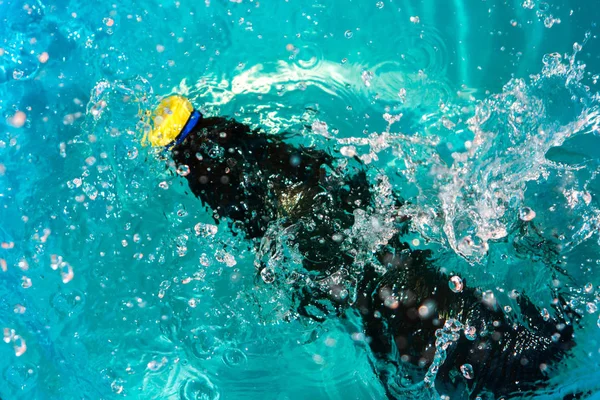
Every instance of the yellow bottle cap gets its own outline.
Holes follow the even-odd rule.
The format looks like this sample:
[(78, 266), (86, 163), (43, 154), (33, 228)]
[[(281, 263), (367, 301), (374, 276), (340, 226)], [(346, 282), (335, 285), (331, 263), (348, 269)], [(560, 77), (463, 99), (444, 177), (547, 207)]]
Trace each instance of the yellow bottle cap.
[(153, 112), (152, 117), (153, 128), (144, 139), (144, 142), (148, 142), (154, 147), (163, 147), (168, 145), (175, 140), (185, 126), (191, 115), (194, 109), (190, 101), (183, 97), (178, 95), (173, 95), (162, 100), (158, 106)]

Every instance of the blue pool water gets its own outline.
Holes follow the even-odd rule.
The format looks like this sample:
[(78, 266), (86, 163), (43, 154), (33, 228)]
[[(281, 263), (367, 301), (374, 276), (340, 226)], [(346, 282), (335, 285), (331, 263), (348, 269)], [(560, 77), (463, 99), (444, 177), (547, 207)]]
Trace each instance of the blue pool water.
[[(180, 92), (208, 115), (228, 115), (276, 134), (284, 130), (302, 133), (294, 140), (345, 155), (356, 154), (408, 201), (403, 211), (413, 219), (408, 239), (414, 247), (434, 250), (438, 267), (453, 271), (507, 301), (510, 290), (526, 293), (538, 307), (551, 309), (551, 287), (561, 285), (584, 316), (577, 332), (577, 346), (552, 373), (551, 384), (536, 396), (555, 400), (577, 391), (599, 399), (600, 347), (598, 304), (600, 300), (599, 111), (600, 45), (597, 38), (600, 7), (592, 0), (328, 0), (82, 1), (0, 0), (0, 50), (0, 326), (6, 340), (0, 344), (0, 398), (6, 399), (319, 399), (381, 399), (385, 391), (374, 374), (357, 320), (354, 332), (335, 318), (320, 324), (287, 314), (285, 284), (268, 285), (256, 278), (253, 245), (221, 227), (214, 232), (210, 212), (188, 192), (186, 181), (141, 142), (140, 112), (154, 107), (162, 96)], [(559, 250), (532, 249), (520, 242), (516, 222), (534, 216), (539, 232)], [(558, 262), (571, 278), (559, 281), (547, 267)], [(432, 393), (416, 388), (414, 398), (429, 398)]]

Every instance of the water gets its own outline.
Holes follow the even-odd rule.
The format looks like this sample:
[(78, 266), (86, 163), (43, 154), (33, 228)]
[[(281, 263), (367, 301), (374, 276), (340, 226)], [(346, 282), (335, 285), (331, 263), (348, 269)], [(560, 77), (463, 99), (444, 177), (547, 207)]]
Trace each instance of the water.
[[(538, 307), (552, 313), (550, 287), (561, 286), (584, 316), (571, 357), (555, 368), (548, 388), (537, 396), (556, 399), (580, 391), (596, 397), (599, 362), (597, 295), (599, 276), (598, 143), (598, 7), (592, 1), (387, 1), (153, 1), (94, 3), (79, 1), (1, 1), (0, 61), (0, 218), (0, 323), (6, 343), (0, 343), (1, 398), (6, 399), (155, 398), (178, 399), (302, 399), (382, 398), (384, 390), (373, 372), (359, 321), (308, 322), (288, 311), (286, 289), (276, 274), (256, 279), (252, 245), (222, 227), (215, 228), (209, 212), (189, 193), (182, 174), (141, 144), (140, 112), (155, 106), (159, 97), (175, 92), (188, 96), (204, 113), (229, 115), (275, 134), (285, 129), (302, 133), (294, 141), (332, 150), (342, 157), (357, 155), (372, 167), (370, 179), (380, 184), (381, 219), (392, 189), (410, 201), (401, 211), (413, 217), (408, 241), (415, 247), (435, 250), (437, 264), (458, 277), (453, 287), (475, 282), (510, 308), (512, 290), (527, 294)], [(363, 251), (377, 245), (390, 232), (383, 230), (365, 238)], [(519, 221), (530, 221), (536, 229), (523, 230)], [(416, 389), (413, 396), (427, 398), (431, 392)], [(568, 276), (551, 270), (557, 264)], [(534, 246), (542, 237), (547, 246)]]

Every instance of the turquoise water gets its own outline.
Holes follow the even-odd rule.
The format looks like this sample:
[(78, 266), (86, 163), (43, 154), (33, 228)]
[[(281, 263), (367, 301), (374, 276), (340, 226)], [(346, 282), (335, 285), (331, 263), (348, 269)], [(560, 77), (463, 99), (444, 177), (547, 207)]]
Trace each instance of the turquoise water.
[[(600, 284), (598, 178), (600, 151), (597, 83), (600, 67), (598, 33), (600, 10), (593, 1), (372, 0), (201, 1), (30, 2), (0, 1), (0, 112), (0, 268), (0, 324), (6, 340), (0, 344), (1, 399), (116, 399), (121, 397), (175, 399), (378, 399), (385, 394), (371, 366), (357, 320), (353, 329), (335, 319), (320, 324), (287, 314), (288, 291), (283, 283), (269, 285), (255, 278), (253, 245), (221, 227), (214, 233), (210, 211), (188, 193), (186, 183), (166, 161), (138, 143), (143, 134), (138, 112), (155, 107), (160, 97), (173, 93), (185, 94), (207, 115), (228, 115), (276, 134), (284, 129), (301, 133), (295, 140), (335, 152), (341, 157), (356, 153), (373, 168), (373, 182), (384, 176), (408, 201), (403, 211), (414, 218), (408, 240), (416, 247), (434, 249), (438, 265), (486, 288), (508, 304), (511, 290), (527, 293), (538, 307), (551, 309), (550, 287), (560, 286), (583, 315), (572, 354), (552, 371), (551, 385), (536, 397), (558, 399), (581, 390), (593, 399), (599, 389), (600, 347), (596, 291)], [(515, 226), (532, 215), (540, 235), (551, 245), (537, 249), (529, 245)], [(548, 266), (559, 264), (568, 275), (555, 276)], [(432, 394), (415, 388), (414, 397), (428, 398)]]

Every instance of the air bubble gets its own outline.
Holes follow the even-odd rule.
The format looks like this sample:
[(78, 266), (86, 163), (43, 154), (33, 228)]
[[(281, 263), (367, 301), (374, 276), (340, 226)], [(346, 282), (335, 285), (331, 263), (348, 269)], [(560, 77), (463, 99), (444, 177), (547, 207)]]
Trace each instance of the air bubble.
[(459, 276), (455, 275), (450, 278), (449, 282), (449, 286), (451, 290), (455, 293), (459, 293), (463, 291), (464, 289), (464, 285), (463, 281)]
[(466, 328), (465, 326), (464, 333), (465, 337), (469, 340), (475, 340), (476, 336), (476, 328), (473, 326), (467, 326)]
[(353, 36), (353, 32), (351, 30), (347, 30), (346, 32), (345, 30), (344, 36), (348, 39), (352, 38)]
[(463, 364), (460, 368), (461, 372), (466, 379), (473, 379), (474, 375), (474, 373), (473, 368), (471, 364)]
[(177, 169), (177, 171), (178, 175), (186, 177), (190, 172), (190, 169), (188, 165), (180, 165)]
[(519, 211), (519, 218), (523, 221), (527, 222), (533, 220), (536, 216), (536, 215), (535, 211), (528, 207), (522, 207)]

